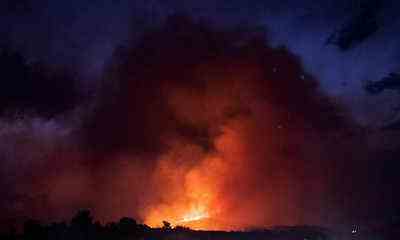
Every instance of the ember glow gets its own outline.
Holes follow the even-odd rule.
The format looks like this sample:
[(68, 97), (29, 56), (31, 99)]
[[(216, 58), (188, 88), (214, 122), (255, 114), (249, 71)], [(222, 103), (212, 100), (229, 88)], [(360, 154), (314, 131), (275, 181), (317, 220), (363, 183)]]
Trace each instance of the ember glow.
[[(208, 229), (215, 228), (210, 221), (217, 217), (219, 212), (218, 207), (215, 203), (218, 201), (217, 194), (218, 180), (216, 174), (222, 173), (220, 171), (223, 167), (219, 159), (215, 157), (207, 157), (202, 160), (202, 164), (196, 165), (190, 168), (181, 166), (173, 166), (175, 159), (167, 159), (160, 162), (160, 172), (156, 172), (155, 176), (158, 183), (161, 176), (163, 182), (169, 182), (169, 186), (166, 186), (167, 190), (170, 186), (174, 186), (173, 188), (165, 191), (165, 195), (171, 194), (176, 197), (171, 199), (167, 196), (164, 203), (152, 207), (145, 222), (151, 226), (160, 226), (162, 221), (167, 221), (176, 226), (181, 225), (197, 229)], [(195, 148), (190, 147), (181, 151), (195, 151), (187, 154), (198, 154), (202, 155), (203, 153), (196, 152)], [(162, 167), (167, 165), (167, 169)]]
[(182, 220), (178, 221), (178, 223), (187, 223), (191, 222), (205, 219), (209, 217), (207, 210), (203, 209), (194, 209), (192, 210), (183, 216)]

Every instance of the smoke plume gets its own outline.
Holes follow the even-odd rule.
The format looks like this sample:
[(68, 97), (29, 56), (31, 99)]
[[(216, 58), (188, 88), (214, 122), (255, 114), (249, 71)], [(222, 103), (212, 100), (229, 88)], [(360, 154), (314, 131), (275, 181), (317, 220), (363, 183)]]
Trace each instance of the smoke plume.
[[(96, 217), (103, 221), (114, 220), (125, 215), (132, 216), (152, 226), (159, 226), (164, 219), (174, 224), (207, 229), (236, 229), (285, 224), (331, 224), (339, 222), (349, 215), (349, 210), (355, 206), (348, 193), (362, 181), (363, 168), (356, 169), (364, 155), (358, 150), (362, 143), (360, 131), (344, 109), (321, 92), (313, 76), (304, 71), (298, 58), (286, 49), (270, 47), (263, 31), (250, 29), (220, 29), (180, 16), (172, 16), (162, 25), (149, 30), (140, 41), (136, 39), (115, 51), (106, 68), (94, 102), (83, 111), (73, 112), (69, 120), (39, 121), (39, 128), (32, 129), (26, 128), (33, 120), (3, 128), (1, 135), (13, 140), (0, 145), (10, 147), (14, 155), (4, 157), (11, 160), (24, 159), (30, 164), (11, 182), (14, 195), (29, 197), (29, 201), (18, 200), (15, 208), (7, 207), (13, 216), (31, 216), (53, 220), (69, 216), (78, 208), (85, 207), (93, 209)], [(365, 191), (359, 189), (351, 198), (361, 200)], [(5, 171), (13, 167), (4, 165)], [(34, 136), (27, 140), (24, 136)]]

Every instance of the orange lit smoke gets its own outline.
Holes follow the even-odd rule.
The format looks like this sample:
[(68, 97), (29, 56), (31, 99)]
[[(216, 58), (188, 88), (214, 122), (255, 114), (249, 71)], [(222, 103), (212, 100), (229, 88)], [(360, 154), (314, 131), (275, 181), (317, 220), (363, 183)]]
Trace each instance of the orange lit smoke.
[[(151, 208), (144, 222), (152, 226), (159, 226), (164, 220), (169, 222), (176, 226), (177, 225), (187, 226), (196, 229), (205, 229), (216, 228), (210, 224), (210, 220), (218, 216), (219, 211), (218, 202), (218, 182), (220, 178), (226, 171), (227, 167), (221, 159), (215, 156), (208, 156), (195, 146), (175, 146), (184, 152), (173, 156), (170, 155), (166, 158), (160, 161), (158, 168), (155, 173), (156, 182), (165, 186), (159, 186), (165, 190), (163, 203)], [(187, 159), (181, 159), (185, 157), (192, 157), (189, 161), (200, 157), (201, 159), (197, 159), (202, 163), (191, 166), (187, 163), (182, 163)]]
[[(257, 125), (255, 115), (249, 116), (239, 111), (245, 112), (238, 101), (246, 101), (247, 107), (256, 108), (245, 111), (256, 110), (258, 104), (263, 103), (250, 92), (251, 81), (242, 81), (248, 76), (257, 77), (253, 70), (240, 67), (244, 73), (239, 77), (231, 76), (227, 79), (228, 74), (222, 74), (222, 78), (207, 84), (202, 90), (197, 90), (185, 88), (175, 88), (169, 91), (170, 95), (168, 99), (175, 113), (181, 120), (200, 127), (206, 127), (210, 137), (211, 147), (207, 149), (200, 145), (176, 136), (170, 136), (166, 141), (170, 150), (159, 159), (157, 168), (153, 176), (154, 180), (161, 192), (159, 203), (149, 207), (145, 215), (145, 223), (151, 226), (160, 226), (163, 221), (168, 221), (174, 226), (180, 225), (196, 229), (235, 229), (258, 224), (265, 223), (266, 212), (254, 213), (251, 208), (259, 203), (256, 195), (239, 197), (242, 206), (251, 216), (251, 220), (244, 217), (237, 205), (238, 195), (251, 191), (248, 179), (243, 182), (243, 178), (253, 178), (252, 174), (254, 165), (259, 159), (252, 153), (246, 153), (250, 150), (247, 145), (254, 131), (262, 131)], [(225, 117), (232, 110), (239, 112), (229, 117)], [(264, 137), (259, 139), (263, 144), (267, 144)], [(210, 78), (216, 77), (211, 73), (206, 76)], [(266, 122), (262, 115), (260, 121)], [(257, 219), (258, 214), (263, 219)], [(266, 104), (263, 110), (267, 110)]]
[[(363, 145), (359, 138), (351, 137), (346, 130), (353, 126), (353, 122), (339, 106), (320, 92), (314, 79), (304, 72), (298, 58), (283, 48), (270, 48), (264, 39), (244, 33), (220, 32), (184, 19), (172, 18), (169, 24), (143, 38), (137, 46), (136, 40), (127, 48), (118, 48), (109, 66), (93, 112), (83, 117), (82, 129), (72, 132), (67, 141), (56, 135), (62, 147), (54, 147), (52, 138), (49, 149), (57, 152), (48, 154), (48, 163), (27, 165), (26, 176), (36, 173), (37, 180), (25, 180), (17, 186), (20, 193), (31, 193), (25, 208), (38, 209), (37, 215), (25, 212), (21, 215), (42, 218), (45, 206), (47, 217), (72, 215), (77, 208), (93, 208), (96, 218), (104, 222), (113, 221), (123, 216), (130, 216), (151, 226), (161, 226), (163, 221), (169, 221), (173, 226), (182, 225), (197, 229), (215, 229), (230, 230), (279, 225), (323, 225), (328, 222), (343, 222), (340, 210), (353, 208), (344, 205), (357, 185), (351, 177), (361, 167), (355, 148)], [(20, 145), (11, 149), (23, 149), (30, 158), (44, 148), (41, 141), (19, 141), (26, 138), (24, 131), (16, 142), (29, 145), (26, 152)], [(39, 146), (30, 147), (30, 142), (38, 142)]]
[[(141, 46), (126, 54), (140, 58), (130, 60), (114, 73), (116, 80), (123, 76), (121, 95), (116, 104), (95, 119), (106, 119), (94, 127), (96, 133), (101, 129), (109, 130), (91, 141), (106, 140), (99, 145), (103, 151), (109, 145), (143, 155), (131, 157), (132, 163), (145, 166), (132, 171), (132, 176), (138, 175), (143, 182), (139, 184), (137, 178), (120, 178), (117, 173), (104, 183), (110, 184), (120, 179), (125, 183), (132, 181), (131, 187), (122, 188), (130, 197), (121, 197), (120, 201), (113, 200), (120, 194), (112, 187), (116, 194), (111, 196), (114, 206), (109, 207), (111, 214), (116, 215), (118, 206), (122, 215), (130, 208), (134, 216), (151, 226), (161, 226), (163, 221), (169, 221), (173, 226), (182, 225), (197, 229), (214, 229), (233, 230), (274, 225), (321, 224), (328, 218), (322, 214), (334, 209), (330, 192), (333, 187), (329, 181), (333, 174), (332, 169), (339, 169), (336, 159), (346, 159), (330, 150), (333, 145), (338, 148), (338, 140), (330, 136), (337, 136), (341, 127), (347, 127), (344, 116), (334, 103), (319, 92), (315, 81), (302, 70), (299, 60), (284, 49), (273, 49), (265, 45), (264, 39), (244, 43), (228, 40), (225, 34), (204, 31), (204, 28), (178, 21), (176, 28), (161, 30), (161, 34), (146, 38)], [(105, 97), (106, 104), (112, 101)], [(98, 178), (105, 179), (101, 173)], [(109, 205), (109, 201), (102, 201)]]

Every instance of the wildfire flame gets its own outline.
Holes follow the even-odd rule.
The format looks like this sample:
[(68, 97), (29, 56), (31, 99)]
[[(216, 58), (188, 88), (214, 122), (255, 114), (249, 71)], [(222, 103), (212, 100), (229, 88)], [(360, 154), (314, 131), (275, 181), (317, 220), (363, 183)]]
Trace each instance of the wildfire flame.
[(163, 219), (169, 222), (174, 226), (183, 225), (181, 226), (189, 227), (193, 229), (205, 229), (210, 227), (208, 221), (211, 217), (210, 213), (205, 205), (191, 208), (186, 208), (178, 203), (176, 206), (168, 206), (171, 207), (170, 211), (165, 208), (159, 209), (151, 214), (147, 220), (148, 224), (155, 227), (159, 225)]
[(177, 222), (178, 223), (188, 223), (205, 219), (209, 217), (209, 216), (208, 212), (204, 209), (194, 209), (194, 210), (187, 213), (183, 215), (182, 219)]
[[(220, 158), (201, 155), (201, 163), (192, 168), (187, 169), (182, 166), (174, 166), (174, 159), (170, 155), (160, 162), (159, 171), (156, 176), (165, 179), (169, 179), (168, 183), (175, 187), (173, 189), (179, 189), (175, 192), (171, 191), (169, 195), (171, 200), (163, 204), (158, 205), (149, 212), (145, 221), (149, 226), (159, 226), (161, 222), (165, 220), (176, 226), (181, 225), (195, 229), (207, 229), (215, 227), (211, 222), (219, 211), (218, 206), (214, 203), (218, 202), (216, 196), (216, 175), (220, 175), (218, 169), (223, 169), (222, 162)], [(185, 151), (188, 149), (180, 148), (180, 151)], [(193, 151), (192, 148), (189, 152)]]

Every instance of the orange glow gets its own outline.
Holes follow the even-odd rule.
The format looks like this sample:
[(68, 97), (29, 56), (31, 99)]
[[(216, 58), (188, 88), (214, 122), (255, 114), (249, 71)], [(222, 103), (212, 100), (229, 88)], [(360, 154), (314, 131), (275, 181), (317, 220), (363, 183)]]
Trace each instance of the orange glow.
[(219, 187), (218, 178), (226, 168), (220, 158), (208, 156), (192, 147), (184, 147), (180, 149), (183, 153), (177, 156), (192, 156), (202, 163), (191, 167), (189, 162), (187, 166), (178, 160), (174, 153), (170, 153), (159, 163), (158, 170), (155, 174), (156, 179), (159, 183), (160, 177), (166, 184), (164, 191), (167, 193), (163, 203), (157, 205), (149, 210), (146, 215), (145, 223), (153, 227), (157, 227), (161, 225), (162, 221), (169, 221), (174, 227), (179, 225), (189, 227), (193, 229), (212, 229), (219, 228), (212, 221), (218, 216), (219, 208), (216, 203), (218, 202), (218, 189)]
[(202, 208), (196, 208), (184, 215), (183, 218), (177, 223), (188, 223), (205, 219), (209, 217), (209, 215), (206, 209)]
[[(240, 214), (240, 210), (235, 206), (232, 205), (231, 196), (232, 192), (236, 190), (236, 184), (238, 173), (244, 170), (245, 166), (240, 161), (245, 154), (241, 140), (242, 135), (237, 132), (241, 127), (237, 126), (237, 122), (230, 122), (229, 127), (227, 126), (222, 129), (223, 133), (214, 139), (213, 143), (216, 151), (210, 153), (195, 145), (176, 142), (172, 143), (168, 152), (160, 158), (157, 169), (154, 173), (154, 180), (157, 184), (162, 183), (160, 190), (161, 194), (159, 202), (151, 206), (145, 213), (145, 223), (153, 227), (160, 227), (163, 221), (168, 221), (174, 226), (185, 226), (193, 229), (216, 230), (229, 230), (241, 228), (247, 226), (248, 218), (237, 218), (236, 214)], [(242, 124), (247, 121), (242, 120)], [(248, 203), (252, 206), (252, 201)]]

